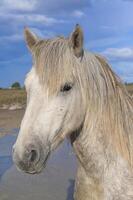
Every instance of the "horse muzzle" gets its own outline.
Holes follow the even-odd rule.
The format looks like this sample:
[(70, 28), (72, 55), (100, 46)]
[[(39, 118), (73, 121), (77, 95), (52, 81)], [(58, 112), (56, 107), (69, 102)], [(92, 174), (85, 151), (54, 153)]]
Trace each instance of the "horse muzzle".
[(23, 152), (20, 153), (19, 147), (16, 147), (19, 145), (15, 145), (13, 148), (13, 160), (19, 170), (23, 171), (30, 174), (35, 174), (40, 173), (45, 166), (50, 153), (50, 149), (49, 146), (46, 146), (43, 150), (42, 145), (38, 145), (30, 144), (25, 147), (24, 146)]

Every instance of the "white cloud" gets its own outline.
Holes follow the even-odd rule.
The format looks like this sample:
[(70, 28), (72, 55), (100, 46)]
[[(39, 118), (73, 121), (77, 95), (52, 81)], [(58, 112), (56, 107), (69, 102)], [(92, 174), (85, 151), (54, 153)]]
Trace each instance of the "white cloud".
[(59, 23), (65, 23), (65, 21), (64, 20), (60, 20), (59, 18), (59, 20), (55, 18), (46, 16), (45, 15), (35, 14), (9, 14), (1, 13), (0, 16), (1, 19), (6, 20), (11, 20), (12, 23), (12, 20), (16, 22), (24, 23), (26, 25), (34, 24), (36, 23), (40, 23), (44, 25), (51, 25)]
[(78, 10), (83, 9), (90, 6), (92, 4), (92, 0), (84, 0), (80, 1), (74, 0), (0, 0), (0, 10), (8, 11), (12, 10), (19, 11), (33, 11), (37, 13), (44, 13), (57, 15), (63, 13), (71, 14), (74, 9), (78, 11)]
[(86, 46), (86, 48), (90, 49), (91, 48), (95, 49), (96, 48), (100, 48), (103, 47), (101, 48), (105, 47), (103, 48), (110, 46), (118, 44), (116, 43), (120, 43), (120, 42), (125, 40), (126, 39), (120, 36), (119, 37), (117, 36), (113, 36), (111, 37), (102, 38), (94, 39), (93, 41), (93, 39), (87, 42), (85, 46)]
[(2, 36), (0, 38), (0, 42), (16, 42), (22, 40), (23, 40), (23, 35), (21, 34), (12, 34), (14, 35)]
[(126, 47), (122, 48), (110, 48), (104, 49), (106, 50), (100, 53), (102, 54), (110, 60), (112, 64), (112, 66), (115, 72), (120, 76), (123, 81), (129, 82), (133, 82), (133, 48), (129, 47)]
[(133, 48), (126, 47), (128, 48), (109, 48), (102, 52), (102, 54), (108, 57), (109, 59), (114, 60), (124, 60), (122, 61), (127, 60), (125, 61), (129, 60), (133, 60)]
[(76, 11), (73, 11), (72, 15), (75, 17), (81, 18), (82, 17), (85, 15), (82, 11), (78, 10), (74, 10)]
[(119, 62), (114, 62), (112, 66), (116, 73), (119, 74), (119, 75), (123, 81), (129, 82), (133, 82), (133, 65), (132, 61), (122, 62), (124, 61), (117, 61)]
[(43, 23), (47, 25), (51, 25), (57, 23), (61, 23), (65, 22), (62, 20), (58, 20), (54, 18), (45, 16), (45, 15), (34, 14), (32, 15), (24, 15), (24, 18), (22, 14), (21, 17), (22, 18), (24, 19), (25, 17), (27, 21), (28, 20), (30, 22), (34, 22), (34, 23), (38, 22), (39, 23)]
[(2, 0), (0, 4), (1, 4), (1, 8), (4, 10), (16, 10), (27, 11), (31, 11), (35, 10), (35, 9), (37, 6), (37, 0)]

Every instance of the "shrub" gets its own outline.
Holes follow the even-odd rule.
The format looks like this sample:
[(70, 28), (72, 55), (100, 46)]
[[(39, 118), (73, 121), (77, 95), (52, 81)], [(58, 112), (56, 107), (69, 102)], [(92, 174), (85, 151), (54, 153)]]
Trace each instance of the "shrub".
[(20, 89), (21, 87), (20, 83), (18, 82), (16, 82), (12, 84), (11, 87), (13, 89)]

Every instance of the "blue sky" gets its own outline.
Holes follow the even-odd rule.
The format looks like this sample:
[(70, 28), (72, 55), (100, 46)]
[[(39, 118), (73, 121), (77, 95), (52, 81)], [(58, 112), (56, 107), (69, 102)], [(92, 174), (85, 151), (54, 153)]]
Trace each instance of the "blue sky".
[(22, 85), (23, 83), (25, 75), (29, 70), (32, 64), (31, 56), (26, 47), (23, 37), (23, 32), (24, 26), (28, 26), (41, 37), (47, 38), (56, 36), (57, 35), (63, 35), (68, 36), (73, 29), (76, 23), (79, 23), (82, 27), (84, 31), (84, 36), (85, 38), (84, 45), (87, 50), (99, 53), (107, 57), (115, 72), (120, 76), (123, 81), (129, 82), (133, 82), (133, 0), (44, 0), (0, 0), (0, 76), (0, 87), (8, 87), (15, 81), (19, 81)]

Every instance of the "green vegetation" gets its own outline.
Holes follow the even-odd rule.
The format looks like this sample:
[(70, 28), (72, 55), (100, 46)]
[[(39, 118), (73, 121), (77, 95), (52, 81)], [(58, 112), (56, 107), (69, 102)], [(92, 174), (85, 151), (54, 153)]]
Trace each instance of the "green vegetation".
[(11, 87), (13, 89), (21, 89), (21, 86), (19, 82), (16, 82), (12, 84)]

